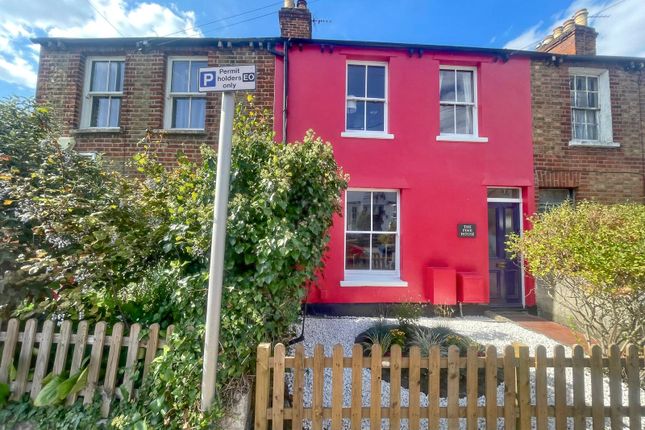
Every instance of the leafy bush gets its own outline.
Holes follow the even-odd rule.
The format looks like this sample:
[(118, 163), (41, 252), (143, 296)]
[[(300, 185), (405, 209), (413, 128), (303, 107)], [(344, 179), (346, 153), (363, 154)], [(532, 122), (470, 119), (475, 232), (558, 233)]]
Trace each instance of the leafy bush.
[[(9, 192), (16, 199), (17, 217), (41, 244), (12, 269), (20, 275), (21, 285), (10, 280), (6, 287), (16, 288), (37, 283), (43, 292), (22, 308), (22, 315), (38, 312), (80, 319), (170, 324), (177, 326), (168, 348), (155, 360), (136, 400), (124, 402), (114, 411), (113, 425), (128, 428), (135, 425), (176, 428), (204, 428), (209, 419), (220, 416), (221, 410), (215, 407), (208, 416), (199, 412), (205, 304), (217, 154), (211, 148), (203, 147), (201, 161), (195, 162), (180, 154), (175, 167), (169, 170), (154, 158), (159, 141), (148, 135), (131, 166), (138, 174), (128, 178), (110, 170), (101, 160), (94, 162), (59, 149), (55, 143), (36, 143), (28, 139), (22, 143), (35, 149), (45, 144), (46, 166), (2, 167), (11, 174)], [(276, 144), (268, 119), (254, 110), (252, 104), (238, 106), (234, 133), (218, 375), (218, 401), (226, 403), (230, 387), (240, 387), (254, 370), (256, 344), (265, 341), (283, 341), (291, 335), (291, 328), (299, 315), (301, 300), (321, 268), (333, 215), (340, 210), (340, 194), (347, 182), (334, 160), (331, 147), (309, 132), (301, 143)], [(17, 145), (2, 146), (2, 152), (12, 164), (19, 155)], [(34, 169), (41, 173), (39, 181), (30, 181)], [(24, 238), (14, 234), (11, 239), (21, 244)], [(67, 186), (61, 175), (72, 181)]]
[(548, 293), (568, 309), (577, 328), (583, 330), (588, 342), (597, 340), (606, 352), (610, 344), (617, 343), (624, 348), (628, 343), (645, 344), (645, 321), (642, 317), (645, 313), (645, 206), (636, 204), (604, 205), (592, 202), (582, 202), (574, 206), (567, 204), (561, 205), (548, 212), (536, 215), (530, 220), (533, 227), (522, 236), (511, 236), (508, 246), (512, 251), (523, 256), (527, 262), (530, 273), (537, 278)]

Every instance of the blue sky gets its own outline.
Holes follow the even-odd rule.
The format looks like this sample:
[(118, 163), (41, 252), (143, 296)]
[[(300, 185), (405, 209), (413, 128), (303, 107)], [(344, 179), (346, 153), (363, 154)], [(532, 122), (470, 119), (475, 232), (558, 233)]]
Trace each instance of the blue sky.
[[(322, 21), (314, 25), (314, 38), (365, 40), (490, 47), (530, 48), (577, 9), (587, 7), (592, 15), (591, 25), (599, 32), (598, 53), (608, 55), (645, 56), (645, 2), (641, 0), (544, 0), (540, 1), (482, 0), (441, 1), (437, 0), (309, 0), (309, 6), (315, 19)], [(282, 2), (275, 0), (201, 0), (176, 2), (157, 0), (3, 0), (0, 4), (0, 97), (15, 95), (29, 96), (35, 94), (38, 48), (28, 40), (36, 36), (82, 37), (148, 36), (173, 34), (195, 37), (242, 37), (279, 35), (277, 14)]]

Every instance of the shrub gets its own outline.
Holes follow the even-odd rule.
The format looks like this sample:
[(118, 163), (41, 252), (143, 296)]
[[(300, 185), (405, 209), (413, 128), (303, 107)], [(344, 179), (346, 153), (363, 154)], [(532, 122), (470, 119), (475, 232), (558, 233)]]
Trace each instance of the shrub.
[(521, 237), (515, 236), (511, 237), (508, 244), (511, 250), (523, 256), (527, 262), (530, 273), (539, 280), (549, 294), (567, 308), (573, 319), (575, 326), (583, 331), (588, 342), (597, 341), (606, 352), (610, 344), (619, 344), (624, 348), (629, 343), (643, 345), (645, 337), (645, 321), (642, 317), (645, 312), (645, 206), (636, 204), (603, 205), (591, 202), (581, 202), (574, 207), (568, 204), (561, 205), (548, 212), (535, 215), (531, 220), (532, 228)]
[[(39, 312), (49, 315), (55, 313), (77, 319), (173, 324), (177, 327), (168, 347), (153, 363), (150, 374), (132, 403), (124, 402), (115, 411), (115, 424), (127, 428), (137, 425), (176, 428), (201, 428), (222, 412), (217, 406), (207, 416), (199, 412), (205, 304), (217, 154), (210, 147), (203, 147), (201, 160), (195, 163), (179, 153), (176, 166), (169, 170), (155, 159), (156, 137), (151, 135), (141, 142), (143, 151), (135, 156), (131, 167), (138, 175), (130, 178), (109, 170), (101, 160), (93, 161), (59, 149), (55, 143), (47, 143), (48, 160), (41, 166), (11, 169), (10, 193), (23, 199), (17, 208), (30, 208), (27, 226), (41, 244), (49, 244), (56, 238), (63, 246), (43, 246), (33, 251), (27, 260), (13, 267), (27, 286), (41, 281), (42, 295), (32, 295), (30, 303), (22, 308), (23, 315)], [(291, 335), (291, 328), (299, 315), (301, 301), (323, 265), (332, 218), (340, 209), (340, 194), (348, 182), (336, 164), (331, 147), (309, 132), (300, 143), (276, 144), (268, 119), (249, 104), (237, 108), (233, 147), (218, 374), (219, 405), (229, 400), (228, 388), (243, 386), (255, 367), (255, 349), (258, 342), (283, 341)], [(1, 149), (12, 161), (18, 157), (16, 145)], [(31, 181), (30, 169), (42, 172), (39, 181)], [(22, 144), (36, 148), (39, 144), (27, 139)], [(71, 176), (70, 186), (60, 176)], [(20, 244), (26, 239), (13, 235)], [(10, 282), (8, 288), (22, 288)]]

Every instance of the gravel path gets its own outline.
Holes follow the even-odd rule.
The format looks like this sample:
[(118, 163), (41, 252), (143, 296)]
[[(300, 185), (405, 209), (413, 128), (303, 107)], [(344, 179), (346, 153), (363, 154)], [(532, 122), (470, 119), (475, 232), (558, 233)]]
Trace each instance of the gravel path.
[[(440, 325), (446, 326), (484, 345), (494, 345), (501, 353), (505, 346), (513, 342), (518, 342), (528, 345), (532, 356), (537, 345), (544, 345), (547, 349), (547, 355), (552, 356), (553, 347), (559, 344), (546, 336), (536, 333), (509, 322), (498, 322), (485, 317), (465, 317), (463, 318), (422, 318), (418, 320), (419, 324), (430, 327)], [(351, 356), (351, 350), (356, 336), (377, 322), (379, 318), (321, 318), (307, 317), (305, 324), (305, 353), (309, 356), (313, 354), (314, 345), (320, 343), (324, 345), (325, 355), (331, 356), (333, 345), (342, 344), (346, 356)], [(351, 369), (344, 369), (344, 388), (343, 405), (348, 408), (351, 404)], [(323, 406), (331, 407), (331, 369), (325, 369)], [(368, 407), (370, 403), (370, 369), (364, 369), (362, 381), (363, 387), (363, 406)], [(305, 390), (304, 395), (305, 407), (309, 408), (312, 404), (312, 373), (308, 370), (305, 374)], [(381, 404), (388, 407), (390, 399), (390, 384), (382, 380), (381, 387), (382, 393)], [(585, 392), (587, 405), (591, 405), (590, 382), (590, 372), (585, 373)], [(567, 369), (567, 402), (572, 405), (571, 369)], [(409, 406), (409, 391), (401, 386), (401, 407)], [(503, 383), (498, 386), (498, 404), (503, 404), (504, 387)], [(428, 406), (428, 397), (421, 392), (420, 402), (422, 406)], [(550, 404), (554, 401), (554, 390), (550, 386), (547, 394)], [(605, 380), (605, 401), (608, 406), (609, 399), (609, 387)], [(553, 381), (552, 369), (547, 370), (548, 386)], [(623, 386), (623, 403), (627, 404), (626, 386)], [(401, 419), (401, 429), (407, 430), (407, 420)], [(383, 420), (381, 429), (389, 429), (388, 420)], [(645, 392), (641, 389), (641, 404), (645, 404)], [(427, 429), (427, 420), (421, 420), (421, 429)], [(440, 398), (440, 406), (447, 406), (446, 398)], [(367, 420), (363, 420), (362, 429), (368, 429), (369, 425)], [(447, 423), (442, 418), (440, 429), (447, 428)], [(504, 429), (503, 420), (498, 420), (498, 429)], [(288, 373), (287, 383), (291, 391), (292, 381)], [(483, 406), (486, 400), (482, 396), (477, 403)], [(565, 346), (566, 355), (571, 357), (571, 349)], [(330, 423), (326, 420), (323, 428), (330, 429)], [(480, 419), (479, 428), (485, 428), (484, 421)], [(344, 419), (344, 428), (350, 428), (349, 423)], [(531, 381), (534, 385), (534, 373), (531, 369)], [(465, 406), (465, 398), (461, 398), (460, 405)], [(461, 428), (465, 428), (465, 423), (462, 419)], [(385, 320), (394, 324), (397, 320)], [(550, 428), (554, 428), (550, 418)], [(589, 420), (587, 428), (592, 428)], [(306, 422), (304, 428), (309, 428)], [(645, 426), (645, 417), (642, 424)]]

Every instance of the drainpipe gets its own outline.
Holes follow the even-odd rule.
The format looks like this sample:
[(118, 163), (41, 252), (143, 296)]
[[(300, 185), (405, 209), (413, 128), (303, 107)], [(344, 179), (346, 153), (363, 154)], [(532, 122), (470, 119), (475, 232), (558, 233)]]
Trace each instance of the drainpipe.
[(283, 51), (281, 52), (274, 49), (268, 49), (269, 52), (278, 57), (283, 57), (283, 83), (282, 106), (282, 143), (287, 143), (287, 118), (288, 96), (288, 50), (290, 43), (290, 39), (283, 42)]

